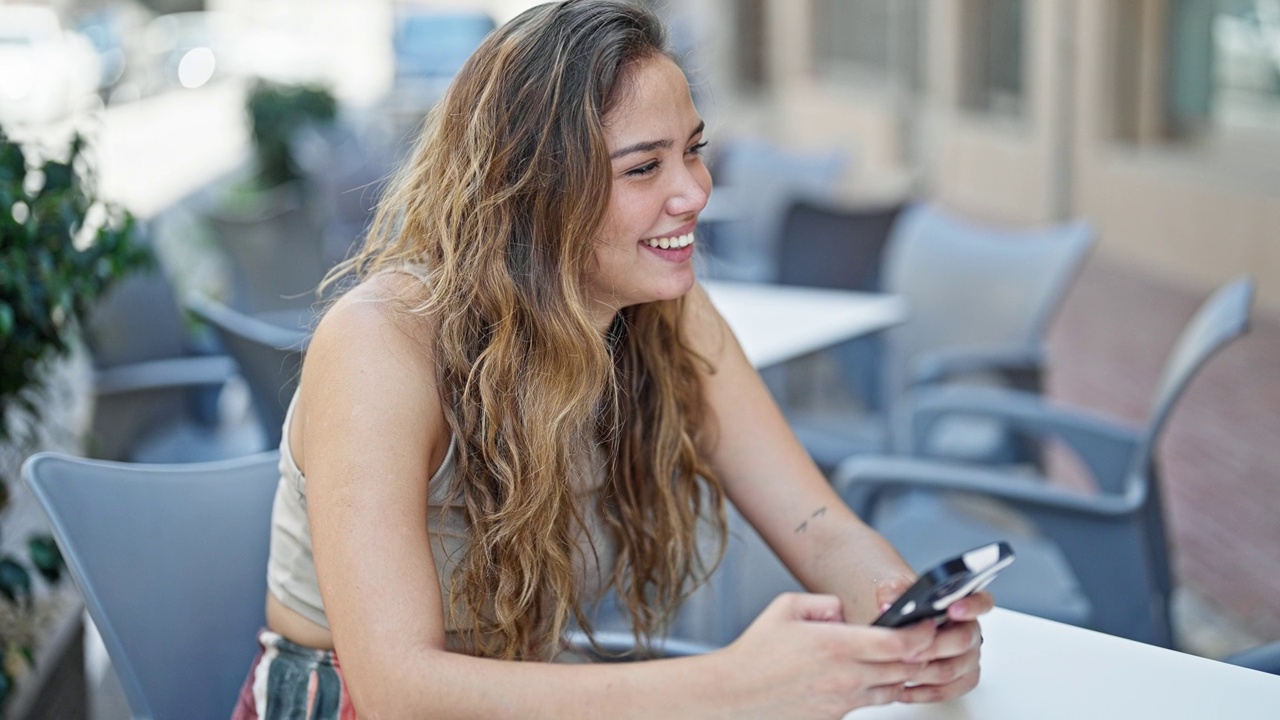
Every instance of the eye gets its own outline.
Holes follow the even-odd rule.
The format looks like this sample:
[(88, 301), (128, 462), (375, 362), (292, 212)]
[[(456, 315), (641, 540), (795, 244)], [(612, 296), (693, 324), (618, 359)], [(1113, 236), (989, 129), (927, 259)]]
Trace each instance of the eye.
[(686, 150), (686, 154), (692, 156), (701, 156), (704, 154), (704, 150), (709, 142), (704, 140), (691, 146)]
[(660, 165), (659, 161), (655, 160), (638, 167), (625, 171), (624, 175), (628, 177), (643, 177), (651, 174), (657, 170)]

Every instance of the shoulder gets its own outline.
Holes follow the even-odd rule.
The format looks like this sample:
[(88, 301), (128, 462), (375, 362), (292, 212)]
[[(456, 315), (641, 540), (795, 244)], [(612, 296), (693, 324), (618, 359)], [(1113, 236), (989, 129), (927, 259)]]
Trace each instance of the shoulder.
[(318, 325), (308, 350), (308, 357), (337, 355), (343, 357), (386, 353), (407, 354), (406, 360), (417, 358), (424, 360), (432, 335), (430, 317), (416, 309), (425, 298), (425, 288), (422, 281), (409, 275), (397, 273), (384, 273), (365, 280), (348, 291), (327, 310)]

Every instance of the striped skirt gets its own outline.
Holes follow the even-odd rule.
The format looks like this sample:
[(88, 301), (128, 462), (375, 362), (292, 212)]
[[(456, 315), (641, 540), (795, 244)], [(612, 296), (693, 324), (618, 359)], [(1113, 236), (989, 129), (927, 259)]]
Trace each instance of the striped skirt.
[(265, 629), (259, 633), (260, 650), (249, 672), (231, 720), (356, 720), (356, 714), (344, 682), (340, 665), (334, 652), (309, 648), (290, 642), (274, 632)]

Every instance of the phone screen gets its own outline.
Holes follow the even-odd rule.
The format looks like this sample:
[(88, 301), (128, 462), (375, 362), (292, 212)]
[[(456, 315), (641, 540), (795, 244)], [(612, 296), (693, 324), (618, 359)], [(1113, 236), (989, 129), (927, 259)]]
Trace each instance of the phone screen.
[(883, 627), (901, 627), (924, 619), (943, 615), (952, 603), (986, 587), (1002, 569), (1012, 563), (1015, 557), (1012, 549), (1006, 542), (1000, 541), (973, 549), (939, 564), (925, 573), (872, 624)]

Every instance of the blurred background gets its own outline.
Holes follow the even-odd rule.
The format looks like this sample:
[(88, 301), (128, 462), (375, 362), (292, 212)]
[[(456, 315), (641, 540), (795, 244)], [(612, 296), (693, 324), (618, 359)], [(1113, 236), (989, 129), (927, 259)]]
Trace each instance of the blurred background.
[[(1257, 289), (1251, 332), (1205, 368), (1178, 406), (1159, 451), (1175, 579), (1175, 622), (1183, 649), (1215, 658), (1280, 636), (1280, 0), (650, 0), (667, 20), (708, 129), (717, 187), (702, 230), (704, 273), (727, 279), (776, 282), (784, 262), (775, 232), (792, 196), (777, 196), (773, 216), (744, 228), (761, 185), (736, 170), (744, 153), (794, 159), (816, 170), (790, 188), (799, 196), (847, 208), (896, 208), (922, 200), (991, 226), (1028, 229), (1084, 220), (1095, 242), (1048, 327), (1045, 393), (1056, 400), (1135, 423), (1143, 422), (1169, 350), (1195, 308), (1215, 287), (1240, 274), (1252, 275)], [(407, 151), (423, 116), (485, 33), (534, 3), (521, 0), (406, 2), (380, 0), (64, 0), (0, 4), (0, 125), (24, 143), (55, 145), (76, 131), (90, 139), (99, 191), (141, 219), (176, 298), (200, 293), (256, 313), (303, 313), (307, 302), (273, 303), (289, 293), (296, 300), (359, 240), (382, 182)], [(269, 197), (260, 136), (281, 96), (313, 115), (290, 129), (283, 180), (308, 178), (307, 197)], [(306, 247), (269, 255), (238, 252), (235, 238), (269, 216), (280, 224), (272, 232), (308, 239)], [(254, 416), (244, 378), (206, 402), (218, 412)], [(270, 445), (269, 420), (221, 436), (240, 450)], [(1069, 453), (1054, 450), (1046, 461), (1068, 486), (1081, 474)], [(219, 344), (183, 315), (187, 334), (206, 350)], [(261, 292), (254, 271), (294, 285)], [(128, 452), (132, 460), (173, 450), (172, 444)], [(832, 370), (818, 361), (806, 366), (819, 381)]]

